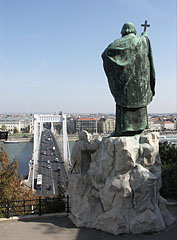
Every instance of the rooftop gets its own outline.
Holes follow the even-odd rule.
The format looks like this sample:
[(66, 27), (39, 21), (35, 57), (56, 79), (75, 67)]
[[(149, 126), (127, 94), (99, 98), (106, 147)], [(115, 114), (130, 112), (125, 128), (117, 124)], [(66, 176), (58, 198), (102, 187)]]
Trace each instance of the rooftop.
[(88, 121), (95, 120), (95, 121), (99, 119), (97, 118), (77, 118), (77, 120), (84, 121)]

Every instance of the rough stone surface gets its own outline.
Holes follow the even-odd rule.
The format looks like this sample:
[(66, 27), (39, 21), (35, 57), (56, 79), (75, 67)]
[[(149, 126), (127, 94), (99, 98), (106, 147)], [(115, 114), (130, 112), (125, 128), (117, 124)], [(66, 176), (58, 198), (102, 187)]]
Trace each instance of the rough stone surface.
[(158, 147), (159, 145), (157, 133), (149, 133), (126, 137), (115, 137), (103, 138), (99, 149), (92, 155), (92, 159), (89, 170), (83, 174), (71, 174), (68, 189), (71, 201), (71, 209), (70, 218), (77, 227), (88, 227), (98, 229), (115, 234), (128, 233), (133, 233), (135, 234), (149, 232), (157, 232), (163, 230), (168, 226), (174, 223), (175, 219), (166, 208), (166, 200), (161, 197), (159, 191), (161, 184), (161, 164)]

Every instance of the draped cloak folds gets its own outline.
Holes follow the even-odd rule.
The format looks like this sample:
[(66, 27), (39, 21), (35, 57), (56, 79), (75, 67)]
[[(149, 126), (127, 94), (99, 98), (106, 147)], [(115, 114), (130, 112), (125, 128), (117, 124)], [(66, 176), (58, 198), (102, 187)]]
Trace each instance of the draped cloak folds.
[(116, 129), (119, 133), (129, 131), (138, 131), (147, 128), (147, 114), (146, 107), (152, 100), (152, 98), (155, 94), (155, 73), (151, 48), (150, 41), (144, 33), (140, 36), (137, 36), (133, 33), (131, 33), (126, 35), (121, 38), (116, 40), (106, 48), (102, 55), (104, 69), (106, 74), (111, 92), (116, 102)]

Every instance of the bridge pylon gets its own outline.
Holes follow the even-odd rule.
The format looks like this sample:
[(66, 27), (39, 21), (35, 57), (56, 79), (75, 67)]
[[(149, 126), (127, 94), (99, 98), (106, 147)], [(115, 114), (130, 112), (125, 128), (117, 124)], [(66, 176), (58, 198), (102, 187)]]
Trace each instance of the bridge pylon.
[(33, 120), (34, 128), (34, 135), (33, 154), (33, 161), (32, 188), (34, 191), (34, 187), (35, 169), (37, 168), (39, 156), (40, 148), (41, 135), (43, 130), (43, 124), (46, 123), (51, 123), (51, 131), (54, 135), (54, 123), (61, 122), (62, 122), (63, 127), (63, 161), (67, 164), (65, 165), (70, 166), (71, 162), (70, 161), (70, 152), (68, 140), (67, 131), (67, 125), (66, 118), (67, 118), (66, 114), (61, 113), (59, 114), (34, 114)]

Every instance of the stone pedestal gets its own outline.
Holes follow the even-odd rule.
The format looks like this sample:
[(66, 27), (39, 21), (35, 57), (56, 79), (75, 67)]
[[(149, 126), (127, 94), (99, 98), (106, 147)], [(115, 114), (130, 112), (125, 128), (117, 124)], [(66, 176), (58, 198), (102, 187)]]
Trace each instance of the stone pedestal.
[(161, 161), (159, 155), (159, 142), (157, 133), (149, 133), (127, 137), (115, 137), (103, 138), (99, 149), (92, 156), (92, 161), (89, 170), (83, 174), (71, 174), (70, 176), (68, 189), (71, 201), (71, 209), (70, 218), (77, 227), (88, 227), (98, 229), (115, 234), (128, 233), (133, 233), (135, 234), (149, 232), (155, 232), (163, 230), (168, 226), (174, 223), (175, 219), (166, 208), (166, 200), (160, 196), (159, 191), (161, 184)]

